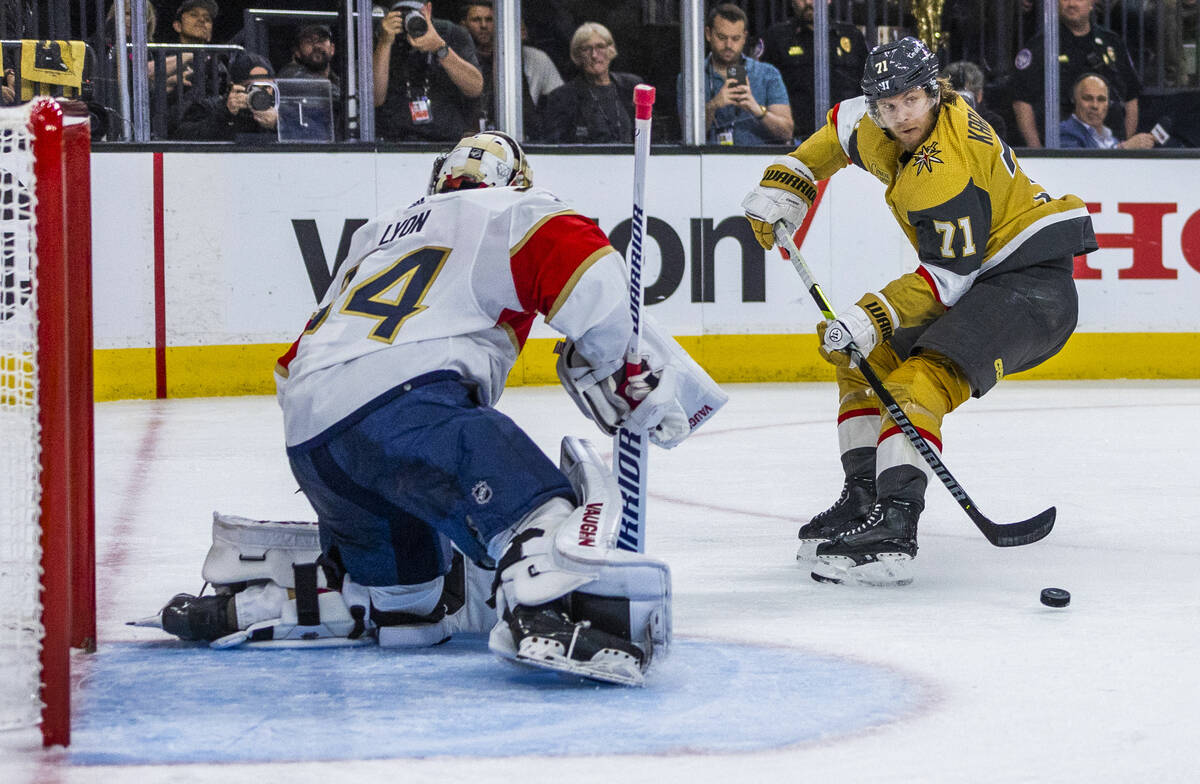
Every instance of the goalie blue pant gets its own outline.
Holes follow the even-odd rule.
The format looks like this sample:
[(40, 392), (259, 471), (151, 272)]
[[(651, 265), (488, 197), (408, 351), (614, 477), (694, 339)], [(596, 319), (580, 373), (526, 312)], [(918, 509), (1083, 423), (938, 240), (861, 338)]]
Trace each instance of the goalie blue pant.
[(287, 449), (292, 472), (317, 513), (323, 552), (339, 560), (357, 584), (372, 586), (419, 584), (448, 572), (451, 560), (450, 541), (476, 563), (486, 563), (488, 541), (555, 496), (576, 503), (573, 490), (562, 472), (510, 418), (492, 408), (475, 403), (469, 386), (453, 371), (435, 371), (398, 386), (313, 439)]

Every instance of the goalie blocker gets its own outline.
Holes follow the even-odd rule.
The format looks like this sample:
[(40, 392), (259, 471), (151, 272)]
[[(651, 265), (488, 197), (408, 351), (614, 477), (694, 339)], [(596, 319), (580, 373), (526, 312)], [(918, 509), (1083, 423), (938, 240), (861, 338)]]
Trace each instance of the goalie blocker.
[[(437, 644), (460, 632), (490, 632), (489, 647), (502, 659), (607, 682), (640, 686), (652, 659), (666, 650), (670, 640), (670, 576), (666, 564), (614, 548), (620, 499), (611, 475), (587, 441), (565, 437), (559, 463), (581, 503), (576, 507), (560, 497), (540, 506), (490, 544), (489, 550), (500, 554), (497, 572), (486, 570), (455, 552), (451, 572), (431, 584), (382, 588), (359, 586), (320, 553), (317, 523), (264, 521), (214, 513), (212, 542), (201, 575), (215, 590), (208, 595), (177, 594), (158, 614), (132, 624), (161, 628), (185, 640), (203, 640), (218, 648), (242, 646), (330, 646), (378, 643), (387, 647), (417, 647)], [(440, 590), (435, 611), (420, 616), (386, 609), (389, 598)]]

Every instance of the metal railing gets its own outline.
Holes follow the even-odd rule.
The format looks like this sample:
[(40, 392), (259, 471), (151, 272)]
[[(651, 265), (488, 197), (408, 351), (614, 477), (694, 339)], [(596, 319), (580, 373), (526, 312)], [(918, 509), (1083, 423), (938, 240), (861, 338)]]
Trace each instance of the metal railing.
[[(107, 4), (98, 0), (52, 0), (56, 8), (74, 11), (58, 13), (60, 24), (76, 25), (74, 38), (91, 42), (96, 101), (107, 106), (115, 119), (107, 137), (140, 141), (167, 139), (186, 102), (172, 97), (173, 91), (143, 69), (130, 67), (141, 59), (154, 64), (155, 72), (203, 53), (201, 73), (193, 67), (195, 83), (184, 92), (204, 96), (221, 90), (220, 65), (237, 47), (206, 47), (145, 43), (143, 4), (134, 0), (113, 0), (118, 8), (116, 46), (135, 54), (117, 59), (104, 41), (102, 13)], [(1025, 12), (1020, 0), (833, 0), (827, 4), (818, 0), (813, 7), (818, 39), (838, 22), (855, 24), (870, 45), (919, 31), (922, 19), (935, 18), (944, 34), (939, 43), (944, 62), (967, 59), (981, 66), (990, 83), (1001, 84), (1013, 72), (1015, 55), (1057, 16), (1057, 3), (1036, 2)], [(334, 0), (337, 12), (248, 8), (242, 37), (248, 50), (267, 52), (280, 29), (311, 21), (328, 24), (334, 32), (342, 86), (343, 138), (370, 143), (375, 142), (372, 59), (374, 6), (370, 0)], [(1125, 0), (1121, 3), (1097, 0), (1095, 21), (1122, 35), (1145, 87), (1167, 90), (1195, 87), (1200, 70), (1196, 42), (1197, 11), (1183, 0)], [(668, 41), (654, 56), (648, 78), (670, 94), (676, 75), (681, 73), (684, 91), (678, 138), (685, 145), (704, 144), (704, 15), (712, 0), (643, 0), (641, 24), (678, 32), (673, 48)], [(520, 36), (498, 33), (494, 89), (499, 128), (521, 137)], [(750, 16), (749, 56), (769, 25), (790, 17), (792, 0), (735, 0)], [(829, 102), (829, 53), (816, 48), (813, 118), (822, 121)], [(495, 0), (495, 14), (503, 29), (518, 29), (520, 0)], [(1065, 88), (1057, 83), (1057, 67), (1046, 68), (1046, 105)], [(1032, 54), (1052, 64), (1058, 58), (1050, 29), (1046, 49)], [(657, 110), (673, 121), (676, 107), (664, 100)], [(132, 20), (126, 31), (123, 9), (130, 2)], [(1052, 143), (1056, 129), (1046, 128), (1047, 141)], [(64, 38), (54, 28), (42, 33)]]

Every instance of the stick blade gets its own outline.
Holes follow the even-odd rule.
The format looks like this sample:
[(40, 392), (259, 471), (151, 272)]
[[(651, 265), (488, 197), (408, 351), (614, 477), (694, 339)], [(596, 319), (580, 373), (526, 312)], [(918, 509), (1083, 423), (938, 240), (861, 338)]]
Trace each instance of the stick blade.
[(1056, 518), (1056, 507), (1051, 507), (1029, 519), (1009, 524), (999, 524), (992, 522), (973, 507), (967, 511), (971, 518), (990, 543), (998, 547), (1012, 547), (1034, 543), (1046, 537), (1052, 531)]

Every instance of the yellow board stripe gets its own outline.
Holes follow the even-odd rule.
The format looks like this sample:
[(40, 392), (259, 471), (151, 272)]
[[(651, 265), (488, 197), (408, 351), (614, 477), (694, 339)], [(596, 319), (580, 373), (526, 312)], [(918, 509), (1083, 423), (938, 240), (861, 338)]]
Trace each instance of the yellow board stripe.
[[(1200, 379), (1200, 333), (1083, 333), (1074, 335), (1061, 353), (1035, 370), (1007, 377), (1011, 379), (1055, 380), (1154, 379)], [(832, 367), (819, 358), (815, 334), (778, 334), (770, 335), (718, 335), (678, 337), (680, 344), (719, 382), (769, 382), (832, 381)], [(166, 350), (168, 397), (274, 394), (273, 370), (277, 359), (290, 344), (270, 344), (173, 347)], [(103, 349), (94, 352), (96, 400), (151, 398), (155, 396), (154, 349)], [(509, 386), (558, 384), (554, 368), (553, 339), (530, 339), (508, 379)]]

